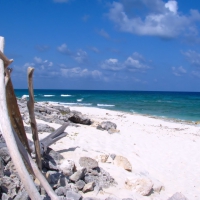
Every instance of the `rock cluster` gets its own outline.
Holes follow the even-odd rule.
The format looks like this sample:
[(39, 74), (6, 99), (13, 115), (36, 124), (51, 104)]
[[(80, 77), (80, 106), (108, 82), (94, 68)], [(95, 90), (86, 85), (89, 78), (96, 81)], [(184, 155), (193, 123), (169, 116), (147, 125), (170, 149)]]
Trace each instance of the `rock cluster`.
[[(92, 124), (92, 121), (87, 117), (80, 112), (74, 111), (72, 110), (71, 112), (70, 108), (62, 106), (51, 105), (50, 106), (48, 102), (42, 102), (38, 103), (36, 102), (34, 106), (35, 108), (35, 115), (36, 119), (38, 119), (42, 120), (46, 122), (53, 123), (62, 124), (69, 121), (73, 125), (79, 124), (90, 125)], [(18, 99), (18, 103), (20, 111), (23, 117), (23, 119), (26, 124), (29, 124), (29, 116), (27, 108), (27, 101), (24, 99)], [(49, 132), (48, 128), (46, 127), (40, 127), (43, 125), (39, 125), (39, 127), (37, 128), (42, 129), (38, 132)], [(28, 128), (25, 130), (29, 131)]]
[[(78, 171), (73, 160), (64, 160), (63, 156), (57, 152), (50, 148), (49, 147), (42, 157), (42, 161), (43, 173), (46, 177), (47, 180), (57, 195), (63, 197), (63, 199), (72, 199), (77, 200), (82, 199), (82, 194), (88, 192), (95, 190), (97, 192), (103, 188), (107, 188), (116, 184), (114, 180), (108, 172), (99, 167), (97, 161), (91, 158), (87, 157), (81, 157), (79, 162), (82, 167)], [(16, 200), (20, 199), (22, 200), (26, 200), (30, 199), (27, 194), (22, 183), (21, 182), (8, 152), (7, 147), (4, 147), (0, 149), (1, 166), (0, 173), (0, 198), (7, 200), (7, 199), (12, 200), (12, 199)], [(34, 179), (35, 184), (38, 190), (45, 199), (50, 199), (45, 192), (43, 195), (43, 190), (40, 186), (39, 180)]]

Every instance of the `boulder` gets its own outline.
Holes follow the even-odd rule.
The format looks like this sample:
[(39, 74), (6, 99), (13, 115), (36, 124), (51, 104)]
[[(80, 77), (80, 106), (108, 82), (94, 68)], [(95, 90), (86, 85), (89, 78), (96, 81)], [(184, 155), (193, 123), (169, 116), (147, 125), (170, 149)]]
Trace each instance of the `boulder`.
[(183, 194), (176, 192), (178, 193), (176, 193), (171, 197), (167, 199), (169, 200), (188, 200)]
[[(46, 132), (50, 133), (54, 131), (55, 129), (46, 124), (37, 123), (37, 128), (38, 132)], [(31, 127), (25, 126), (25, 130), (27, 133), (31, 133)]]
[(122, 156), (117, 156), (119, 155), (115, 156), (114, 160), (114, 164), (125, 169), (126, 170), (131, 172), (132, 170), (132, 166), (130, 162), (129, 163), (128, 159)]
[(97, 128), (97, 129), (102, 130), (106, 130), (111, 134), (117, 132), (116, 127), (117, 129), (117, 125), (115, 123), (108, 121), (103, 121), (105, 122), (100, 122), (102, 123), (98, 125)]
[(137, 192), (143, 196), (147, 196), (150, 195), (153, 189), (153, 184), (151, 180), (146, 177), (136, 177), (132, 179), (128, 179), (125, 183), (129, 189), (133, 189)]
[(79, 160), (79, 162), (80, 166), (88, 169), (92, 169), (98, 167), (98, 162), (95, 160), (89, 157), (81, 157)]
[(92, 121), (83, 115), (81, 114), (75, 114), (77, 113), (73, 114), (70, 118), (69, 116), (69, 121), (74, 122), (72, 123), (77, 123), (87, 125), (91, 125), (92, 123)]

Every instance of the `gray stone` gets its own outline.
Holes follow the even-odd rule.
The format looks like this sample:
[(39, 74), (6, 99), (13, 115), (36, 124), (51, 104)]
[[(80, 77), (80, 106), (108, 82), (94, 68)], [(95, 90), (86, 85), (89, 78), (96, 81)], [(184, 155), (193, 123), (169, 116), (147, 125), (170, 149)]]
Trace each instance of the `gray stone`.
[(64, 158), (61, 154), (48, 147), (46, 152), (44, 152), (43, 156), (43, 160), (42, 162), (44, 167), (48, 168), (46, 169), (55, 170), (59, 170), (59, 168), (58, 167), (61, 162)]
[(4, 147), (0, 149), (0, 156), (6, 164), (11, 160), (11, 159), (8, 148), (6, 147)]
[(79, 170), (70, 176), (69, 179), (74, 182), (76, 182), (84, 177), (85, 173), (86, 173), (86, 169), (84, 168), (80, 170)]
[(110, 154), (110, 157), (114, 160), (116, 156), (116, 154)]
[(67, 191), (66, 196), (67, 200), (80, 200), (82, 196), (79, 194), (72, 191)]
[(61, 173), (54, 171), (49, 171), (46, 173), (46, 177), (49, 183), (52, 184), (57, 184), (61, 175), (63, 175)]
[(65, 187), (60, 187), (56, 189), (55, 192), (58, 196), (66, 195), (67, 190), (66, 189)]
[(1, 199), (2, 200), (14, 200), (10, 197), (8, 197), (10, 196), (5, 193), (3, 193)]
[(99, 126), (98, 124), (97, 129), (101, 130), (105, 130), (109, 131), (109, 129), (116, 129), (117, 127), (118, 126), (114, 123), (109, 121), (106, 121), (102, 122)]
[(169, 200), (188, 200), (183, 194), (176, 192), (178, 193), (176, 193), (171, 197), (167, 199)]
[(14, 199), (15, 200), (30, 200), (29, 196), (25, 189), (23, 191), (19, 191), (17, 195)]
[(89, 182), (91, 183), (87, 183), (84, 187), (82, 191), (84, 193), (91, 191), (95, 190), (94, 189), (95, 183), (93, 182)]
[(82, 180), (80, 180), (76, 182), (76, 185), (79, 190), (82, 190), (84, 188), (85, 184), (86, 183)]
[(98, 167), (98, 162), (95, 160), (89, 157), (82, 157), (79, 159), (79, 163), (81, 167), (84, 167), (88, 169), (92, 169)]
[[(38, 132), (53, 132), (55, 129), (46, 124), (37, 123), (37, 128)], [(25, 131), (29, 133), (31, 132), (31, 127), (29, 127), (25, 126)]]

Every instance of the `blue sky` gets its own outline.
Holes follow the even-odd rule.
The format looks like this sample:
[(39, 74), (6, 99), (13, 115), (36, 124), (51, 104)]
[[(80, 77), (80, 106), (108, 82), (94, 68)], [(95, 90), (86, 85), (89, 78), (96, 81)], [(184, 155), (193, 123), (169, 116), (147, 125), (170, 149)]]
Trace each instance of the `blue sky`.
[(31, 66), (35, 68), (34, 77), (34, 87), (40, 89), (90, 89), (164, 91), (200, 91), (200, 2), (188, 0), (172, 0), (168, 1), (164, 0), (120, 0), (116, 1), (108, 0), (15, 0), (0, 0), (0, 10), (1, 16), (0, 35), (5, 37), (5, 54), (10, 58), (14, 58), (12, 77), (13, 83), (15, 88), (27, 88), (27, 67)]

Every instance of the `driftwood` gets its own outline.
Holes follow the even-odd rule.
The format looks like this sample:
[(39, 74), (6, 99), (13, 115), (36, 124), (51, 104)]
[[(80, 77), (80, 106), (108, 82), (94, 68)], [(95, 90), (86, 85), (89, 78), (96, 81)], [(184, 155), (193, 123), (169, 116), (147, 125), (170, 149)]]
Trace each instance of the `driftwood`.
[[(10, 155), (18, 173), (25, 188), (32, 200), (38, 200), (42, 199), (34, 184), (24, 164), (18, 149), (13, 132), (8, 114), (7, 104), (6, 101), (5, 80), (4, 74), (5, 70), (4, 71), (4, 66), (8, 66), (9, 63), (5, 62), (3, 57), (2, 61), (2, 57), (1, 56), (0, 63), (0, 119), (1, 131), (3, 135), (6, 142), (6, 144), (10, 153)], [(0, 49), (1, 53), (0, 53), (2, 56), (4, 45), (4, 38), (0, 36)]]
[(28, 81), (29, 97), (29, 101), (27, 103), (28, 108), (29, 112), (30, 119), (32, 132), (32, 135), (35, 147), (36, 161), (40, 170), (42, 170), (41, 155), (40, 150), (40, 146), (38, 134), (37, 126), (35, 118), (34, 109), (34, 102), (33, 85), (32, 77), (34, 70), (34, 68), (29, 67), (28, 70)]
[(66, 131), (65, 133), (64, 131), (69, 124), (69, 122), (65, 123), (59, 128), (52, 133), (46, 137), (44, 139), (40, 140), (41, 147), (44, 153), (46, 151), (47, 147), (48, 147), (52, 144), (59, 140), (67, 135)]
[(24, 127), (23, 122), (19, 109), (17, 102), (17, 100), (14, 91), (11, 79), (9, 79), (7, 84), (6, 87), (6, 98), (8, 110), (8, 113), (10, 117), (10, 119), (12, 126), (17, 134), (19, 138), (23, 144), (26, 148), (29, 153), (31, 152), (29, 146), (28, 141)]
[(32, 171), (37, 178), (40, 182), (40, 183), (44, 188), (48, 194), (51, 198), (53, 200), (59, 200), (59, 198), (49, 184), (46, 179), (38, 168), (37, 166), (30, 156), (27, 152), (23, 145), (19, 139), (17, 135), (13, 129), (13, 131), (14, 135), (20, 152), (26, 162), (32, 170)]

